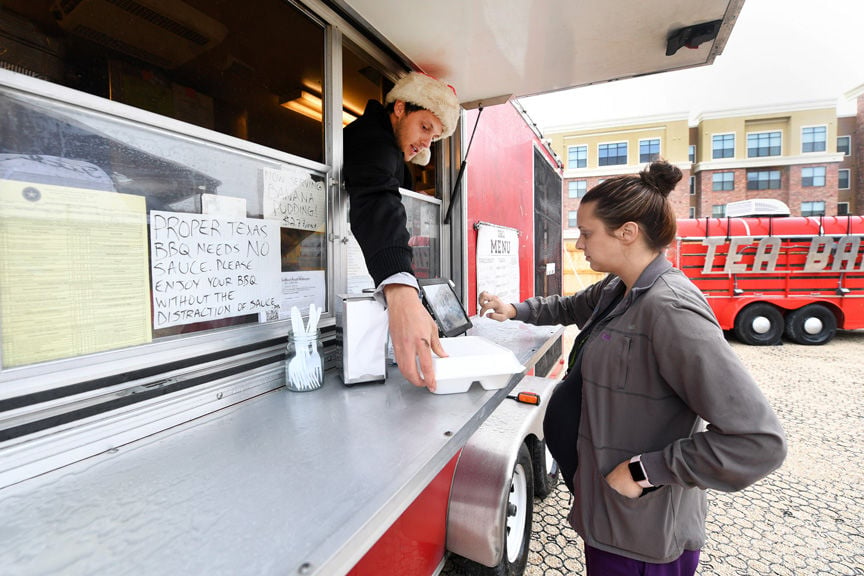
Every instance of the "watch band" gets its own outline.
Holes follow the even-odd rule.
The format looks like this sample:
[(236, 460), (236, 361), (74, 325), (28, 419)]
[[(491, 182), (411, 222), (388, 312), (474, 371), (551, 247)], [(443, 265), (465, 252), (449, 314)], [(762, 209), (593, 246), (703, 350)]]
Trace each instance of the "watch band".
[(645, 489), (652, 488), (654, 487), (648, 479), (647, 475), (641, 462), (641, 455), (637, 455), (630, 459), (628, 466), (632, 479), (640, 486)]

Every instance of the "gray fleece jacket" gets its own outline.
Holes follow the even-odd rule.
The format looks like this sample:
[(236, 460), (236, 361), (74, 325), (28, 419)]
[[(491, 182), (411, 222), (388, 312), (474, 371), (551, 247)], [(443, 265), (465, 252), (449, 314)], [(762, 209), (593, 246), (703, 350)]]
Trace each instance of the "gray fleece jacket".
[[(578, 441), (579, 464), (573, 481), (575, 500), (567, 519), (588, 545), (620, 555), (656, 563), (673, 561), (685, 550), (697, 550), (705, 543), (706, 488), (728, 491), (743, 489), (781, 466), (787, 449), (782, 427), (759, 388), (727, 342), (711, 310), (700, 291), (661, 255), (646, 268), (632, 289), (593, 331), (583, 348), (581, 371), (583, 386)], [(583, 329), (596, 310), (602, 310), (624, 287), (619, 278), (611, 276), (570, 297), (533, 298), (517, 305), (516, 319), (535, 324), (574, 324)], [(616, 465), (640, 453), (650, 483), (662, 487), (637, 499), (626, 498), (609, 487), (604, 478)]]

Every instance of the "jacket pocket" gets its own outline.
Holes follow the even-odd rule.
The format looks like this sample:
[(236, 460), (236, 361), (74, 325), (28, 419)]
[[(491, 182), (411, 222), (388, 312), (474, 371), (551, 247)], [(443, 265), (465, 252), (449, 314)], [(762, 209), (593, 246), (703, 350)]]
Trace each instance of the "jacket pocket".
[(611, 487), (603, 477), (598, 477), (599, 489), (599, 502), (595, 511), (588, 520), (591, 536), (599, 542), (659, 562), (664, 562), (679, 556), (682, 550), (676, 537), (675, 515), (672, 500), (673, 487), (665, 486), (635, 499), (628, 498), (620, 494)]

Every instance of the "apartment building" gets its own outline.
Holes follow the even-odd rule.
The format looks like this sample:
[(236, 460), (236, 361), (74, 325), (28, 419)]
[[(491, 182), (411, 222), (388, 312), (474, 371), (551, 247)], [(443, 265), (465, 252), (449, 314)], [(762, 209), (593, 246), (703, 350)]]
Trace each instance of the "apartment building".
[(580, 199), (588, 189), (605, 179), (616, 175), (636, 173), (658, 155), (679, 166), (685, 177), (670, 197), (679, 217), (723, 216), (726, 203), (756, 198), (774, 198), (785, 202), (793, 215), (840, 215), (864, 213), (861, 168), (861, 135), (864, 122), (864, 90), (853, 94), (857, 101), (857, 115), (838, 117), (834, 102), (805, 103), (795, 106), (754, 108), (746, 110), (705, 112), (693, 122), (684, 116), (642, 119), (638, 122), (547, 129), (546, 134), (551, 146), (564, 162), (564, 228), (575, 226), (575, 214)]
[[(856, 114), (838, 116), (836, 102), (815, 102), (724, 111), (708, 111), (693, 119), (685, 115), (645, 118), (618, 123), (609, 123), (546, 129), (545, 137), (564, 163), (563, 231), (565, 278), (565, 294), (574, 291), (593, 280), (590, 270), (579, 263), (581, 255), (575, 251), (576, 217), (580, 199), (590, 188), (607, 178), (625, 174), (635, 174), (654, 158), (661, 157), (681, 168), (684, 178), (669, 196), (677, 215), (682, 218), (725, 215), (726, 203), (757, 198), (770, 198), (783, 201), (794, 215), (806, 216), (864, 214), (864, 89), (863, 85), (843, 95), (856, 104)], [(580, 270), (575, 279), (566, 275), (567, 268)]]

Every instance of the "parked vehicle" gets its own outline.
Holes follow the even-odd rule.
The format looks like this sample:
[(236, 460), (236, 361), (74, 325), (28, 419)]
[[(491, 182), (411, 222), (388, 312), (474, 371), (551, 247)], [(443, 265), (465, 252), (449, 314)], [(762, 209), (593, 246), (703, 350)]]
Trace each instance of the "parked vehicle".
[(830, 341), (838, 329), (864, 329), (864, 219), (860, 216), (826, 217), (766, 217), (682, 219), (678, 221), (678, 237), (668, 256), (705, 294), (723, 329), (731, 331), (739, 341), (752, 345), (778, 345), (784, 335), (792, 342), (807, 345), (819, 345)]

